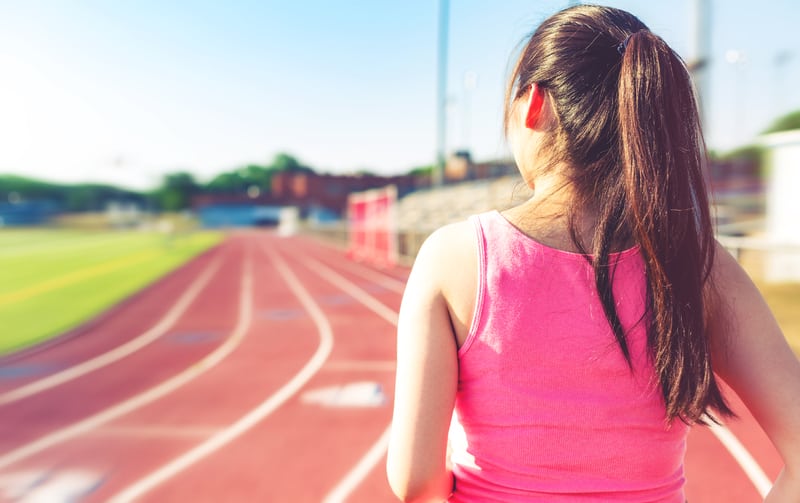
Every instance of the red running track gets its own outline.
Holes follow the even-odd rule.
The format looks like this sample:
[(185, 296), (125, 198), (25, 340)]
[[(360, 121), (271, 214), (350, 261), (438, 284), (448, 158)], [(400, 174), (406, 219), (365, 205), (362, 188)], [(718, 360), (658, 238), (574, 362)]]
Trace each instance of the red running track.
[[(0, 501), (171, 501), (394, 502), (385, 481), (385, 435), (390, 421), (393, 386), (396, 317), (407, 269), (377, 270), (348, 261), (339, 250), (305, 237), (281, 238), (261, 231), (232, 232), (226, 241), (79, 330), (41, 348), (0, 360)], [(688, 499), (693, 502), (755, 502), (761, 500), (753, 483), (719, 440), (706, 428), (695, 428), (690, 435), (686, 464)], [(777, 454), (741, 405), (741, 419), (729, 427), (771, 480), (781, 468)]]

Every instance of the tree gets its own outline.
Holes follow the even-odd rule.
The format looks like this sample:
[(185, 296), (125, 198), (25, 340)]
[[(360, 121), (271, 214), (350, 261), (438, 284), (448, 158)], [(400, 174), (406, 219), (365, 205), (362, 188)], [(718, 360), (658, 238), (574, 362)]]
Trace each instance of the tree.
[(188, 208), (191, 202), (191, 198), (200, 191), (200, 187), (190, 173), (186, 172), (177, 172), (165, 175), (163, 182), (161, 187), (155, 191), (154, 196), (157, 205), (164, 211), (178, 211)]
[(231, 171), (217, 175), (209, 183), (205, 185), (205, 189), (213, 193), (240, 194), (247, 192), (250, 187), (257, 187), (262, 194), (271, 192), (272, 177), (275, 173), (285, 171), (314, 173), (313, 169), (300, 163), (295, 157), (285, 153), (278, 153), (270, 164), (265, 166), (256, 164), (249, 164)]
[(772, 133), (800, 129), (800, 110), (797, 110), (776, 119), (771, 126), (766, 129), (763, 133)]
[(122, 200), (141, 204), (145, 204), (145, 197), (140, 193), (107, 185), (90, 183), (86, 184), (65, 185), (51, 183), (13, 175), (0, 175), (0, 202), (12, 202), (12, 200), (46, 201), (58, 208), (71, 212), (96, 211), (102, 211), (109, 202)]
[(314, 171), (309, 167), (302, 164), (294, 157), (285, 153), (278, 153), (274, 158), (272, 162), (267, 169), (273, 172), (291, 171), (292, 172), (303, 172), (314, 173)]
[(432, 165), (425, 165), (427, 166), (422, 166), (411, 169), (407, 174), (410, 176), (418, 177), (419, 176), (432, 176), (435, 167)]
[(747, 145), (722, 154), (715, 154), (714, 158), (723, 161), (728, 161), (737, 160), (741, 162), (749, 162), (760, 163), (763, 155), (763, 147), (756, 145)]
[(239, 170), (220, 174), (215, 177), (206, 185), (206, 189), (215, 193), (237, 193), (245, 191), (247, 187), (247, 181), (241, 174)]

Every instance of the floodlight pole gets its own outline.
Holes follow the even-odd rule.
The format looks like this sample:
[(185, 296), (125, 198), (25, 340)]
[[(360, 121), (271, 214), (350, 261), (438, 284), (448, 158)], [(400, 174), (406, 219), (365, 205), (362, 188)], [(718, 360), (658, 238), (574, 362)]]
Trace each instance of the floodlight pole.
[(710, 62), (709, 58), (711, 34), (711, 25), (710, 4), (709, 0), (693, 0), (691, 44), (691, 53), (689, 67), (697, 91), (699, 112), (702, 125), (704, 129), (708, 129), (708, 112), (709, 66)]
[(433, 173), (432, 184), (437, 187), (442, 185), (444, 176), (445, 158), (446, 132), (447, 80), (447, 53), (449, 6), (449, 0), (439, 0), (438, 56), (437, 62), (437, 161)]

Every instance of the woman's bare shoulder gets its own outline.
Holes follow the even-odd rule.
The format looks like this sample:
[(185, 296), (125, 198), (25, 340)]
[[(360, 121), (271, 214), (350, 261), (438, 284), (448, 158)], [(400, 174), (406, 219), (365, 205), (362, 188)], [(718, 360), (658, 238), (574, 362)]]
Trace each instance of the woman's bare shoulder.
[(417, 255), (414, 265), (414, 269), (424, 269), (429, 275), (430, 280), (436, 280), (440, 286), (446, 285), (452, 278), (454, 273), (463, 272), (465, 268), (475, 265), (477, 258), (477, 243), (473, 223), (467, 220), (449, 224), (435, 230), (424, 242)]
[(479, 279), (479, 264), (478, 244), (474, 224), (468, 220), (444, 226), (435, 231), (424, 243), (415, 263), (413, 274), (419, 278), (424, 277), (428, 288), (432, 288), (440, 294), (446, 306), (459, 346), (465, 341), (471, 325)]

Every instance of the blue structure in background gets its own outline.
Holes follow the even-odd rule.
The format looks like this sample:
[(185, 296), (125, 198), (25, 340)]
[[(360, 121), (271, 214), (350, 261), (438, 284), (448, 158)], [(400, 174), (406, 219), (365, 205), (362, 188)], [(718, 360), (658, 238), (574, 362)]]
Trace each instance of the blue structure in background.
[(312, 206), (308, 211), (306, 216), (309, 221), (315, 224), (328, 224), (342, 220), (339, 215), (334, 211), (320, 206)]
[(40, 225), (45, 223), (59, 211), (58, 205), (51, 201), (42, 200), (40, 201), (22, 201), (11, 203), (0, 203), (0, 227), (7, 226), (25, 226)]
[(241, 227), (264, 226), (277, 226), (279, 222), (280, 207), (242, 204), (214, 204), (197, 208), (196, 213), (203, 226), (207, 228)]

